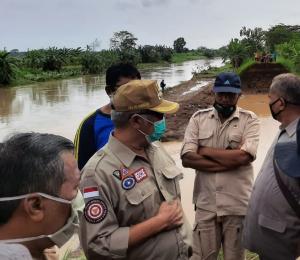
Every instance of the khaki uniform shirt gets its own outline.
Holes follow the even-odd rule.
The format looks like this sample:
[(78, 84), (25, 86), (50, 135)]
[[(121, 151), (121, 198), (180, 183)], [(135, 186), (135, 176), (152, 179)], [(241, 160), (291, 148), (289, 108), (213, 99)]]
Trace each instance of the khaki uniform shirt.
[[(181, 156), (188, 152), (196, 152), (199, 146), (227, 149), (240, 149), (245, 151), (251, 155), (255, 160), (259, 138), (259, 121), (256, 115), (252, 112), (237, 107), (233, 115), (222, 124), (218, 116), (217, 111), (213, 108), (197, 111), (191, 118), (186, 130), (182, 149)], [(196, 171), (196, 176), (194, 186), (193, 201), (197, 208), (215, 212), (218, 216), (227, 215), (245, 215), (247, 206), (251, 191), (254, 177), (252, 164), (249, 164), (233, 170), (222, 172), (214, 172)]]
[[(275, 145), (279, 142), (295, 142), (297, 125), (299, 118), (291, 123), (284, 129), (278, 140), (279, 133), (275, 139), (268, 152), (265, 159), (258, 176), (256, 179), (250, 201), (244, 225), (243, 242), (245, 247), (250, 250), (257, 253), (266, 259), (278, 259), (293, 260), (300, 255), (300, 220), (287, 201), (278, 185), (274, 171), (273, 160)], [(297, 196), (299, 204), (300, 187), (298, 178), (293, 178), (281, 173), (281, 178), (287, 188)]]
[(139, 259), (169, 259), (187, 259), (191, 249), (191, 230), (186, 219), (180, 228), (162, 232), (153, 236), (140, 244), (132, 248), (128, 249), (129, 231), (130, 226), (140, 223), (156, 215), (162, 202), (180, 198), (180, 189), (178, 181), (182, 178), (182, 173), (176, 166), (173, 160), (166, 152), (159, 142), (150, 145), (146, 152), (149, 161), (139, 156), (111, 135), (106, 146), (92, 157), (83, 169), (82, 181), (80, 186), (84, 196), (86, 205), (81, 220), (80, 233), (81, 243), (88, 259), (109, 259), (114, 258)]

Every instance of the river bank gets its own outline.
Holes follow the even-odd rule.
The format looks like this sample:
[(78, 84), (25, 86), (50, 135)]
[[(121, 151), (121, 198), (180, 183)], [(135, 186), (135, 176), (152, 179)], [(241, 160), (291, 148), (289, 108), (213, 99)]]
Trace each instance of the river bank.
[[(88, 71), (88, 73), (82, 64), (76, 64), (68, 65), (66, 64), (58, 69), (46, 70), (36, 64), (29, 66), (25, 66), (22, 61), (23, 56), (19, 56), (13, 63), (14, 64), (11, 68), (11, 75), (8, 77), (11, 77), (10, 83), (6, 85), (0, 85), (0, 87), (10, 87), (19, 86), (49, 81), (67, 79), (71, 79), (75, 77), (86, 76), (103, 76), (107, 68), (110, 64), (106, 66), (100, 65), (101, 69), (97, 68), (97, 73)], [(203, 59), (207, 58), (197, 51), (188, 51), (190, 52), (178, 53), (173, 53), (168, 61), (164, 60), (159, 60), (152, 62), (143, 63), (139, 63), (136, 65), (139, 70), (150, 69), (154, 69), (158, 67), (181, 63), (188, 61)], [(77, 61), (81, 57), (76, 57)]]

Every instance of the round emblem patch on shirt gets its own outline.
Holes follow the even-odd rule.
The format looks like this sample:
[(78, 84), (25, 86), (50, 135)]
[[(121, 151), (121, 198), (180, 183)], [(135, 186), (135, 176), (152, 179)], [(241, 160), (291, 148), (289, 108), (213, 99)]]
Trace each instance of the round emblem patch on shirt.
[(98, 199), (94, 199), (87, 202), (86, 205), (84, 209), (84, 214), (85, 218), (88, 222), (93, 224), (98, 223), (99, 223), (106, 217), (107, 213), (107, 207), (105, 203), (102, 200)]
[(131, 189), (135, 186), (136, 182), (135, 178), (133, 177), (129, 177), (125, 178), (122, 182), (122, 188), (126, 190), (130, 190)]

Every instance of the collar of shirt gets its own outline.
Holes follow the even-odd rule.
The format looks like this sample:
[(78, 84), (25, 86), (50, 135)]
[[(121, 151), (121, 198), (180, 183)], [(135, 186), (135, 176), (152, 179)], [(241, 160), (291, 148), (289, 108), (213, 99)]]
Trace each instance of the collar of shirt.
[[(237, 106), (235, 111), (234, 112), (227, 120), (232, 120), (234, 118), (239, 118), (240, 116), (240, 108)], [(211, 118), (216, 117), (214, 118), (219, 118), (219, 116), (217, 110), (215, 108), (211, 111), (210, 112), (209, 117)]]
[[(131, 149), (121, 142), (111, 134), (110, 135), (108, 145), (109, 148), (113, 153), (126, 167), (130, 167), (136, 157), (143, 158), (141, 159), (145, 160), (145, 158), (140, 156), (131, 150)], [(157, 147), (151, 144), (150, 144), (148, 148), (146, 150), (146, 154), (150, 153), (150, 152), (156, 148)]]
[(281, 125), (280, 127), (281, 131), (284, 131), (285, 129), (285, 131), (289, 137), (291, 137), (296, 133), (297, 125), (297, 124), (299, 120), (299, 118), (297, 118), (297, 119), (291, 122), (288, 126), (284, 128)]

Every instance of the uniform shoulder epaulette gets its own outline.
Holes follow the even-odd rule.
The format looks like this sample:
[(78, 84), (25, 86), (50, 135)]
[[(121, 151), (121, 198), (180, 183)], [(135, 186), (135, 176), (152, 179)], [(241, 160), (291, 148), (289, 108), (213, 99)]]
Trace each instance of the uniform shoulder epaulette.
[(95, 174), (95, 169), (96, 171), (97, 166), (101, 160), (105, 157), (106, 153), (103, 149), (99, 150), (92, 156), (88, 162), (88, 166), (87, 164), (82, 170), (83, 173), (84, 171), (85, 176), (90, 176)]
[(208, 107), (210, 108), (202, 109), (201, 109), (195, 112), (192, 117), (194, 117), (202, 113), (209, 112), (213, 110), (213, 107)]
[(251, 116), (251, 118), (257, 118), (257, 116), (253, 111), (242, 109), (244, 108), (238, 108), (241, 110), (238, 110), (242, 113), (243, 113), (247, 114)]

